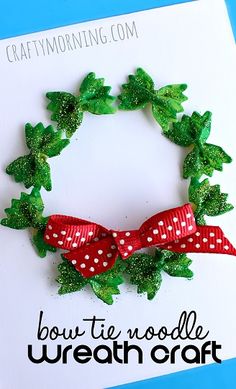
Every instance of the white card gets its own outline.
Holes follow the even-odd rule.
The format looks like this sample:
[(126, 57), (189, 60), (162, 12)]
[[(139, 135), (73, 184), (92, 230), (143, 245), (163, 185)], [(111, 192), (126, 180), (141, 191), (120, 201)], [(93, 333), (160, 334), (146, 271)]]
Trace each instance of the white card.
[[(28, 122), (50, 124), (50, 114), (46, 109), (45, 92), (59, 90), (75, 93), (83, 77), (91, 71), (106, 79), (106, 84), (113, 86), (112, 94), (117, 95), (121, 84), (139, 67), (143, 67), (154, 79), (157, 87), (177, 83), (188, 83), (188, 100), (184, 105), (185, 113), (191, 114), (195, 109), (202, 113), (208, 110), (213, 111), (213, 123), (210, 142), (221, 145), (235, 160), (231, 165), (224, 165), (224, 173), (215, 173), (210, 182), (221, 184), (222, 190), (229, 194), (229, 201), (236, 204), (235, 98), (236, 83), (235, 70), (236, 61), (234, 40), (223, 0), (201, 0), (199, 1), (80, 24), (0, 41), (1, 93), (1, 139), (0, 148), (1, 184), (0, 201), (2, 210), (9, 206), (11, 198), (18, 198), (24, 187), (5, 174), (4, 169), (15, 158), (26, 153), (24, 141), (24, 124)], [(77, 346), (82, 343), (92, 348), (106, 342), (92, 340), (88, 330), (90, 325), (82, 320), (93, 317), (104, 318), (106, 326), (113, 324), (121, 331), (120, 342), (127, 340), (126, 329), (138, 327), (143, 330), (150, 326), (174, 328), (181, 312), (195, 310), (198, 315), (198, 322), (210, 331), (208, 340), (215, 340), (222, 345), (221, 359), (235, 357), (236, 337), (235, 289), (236, 261), (234, 257), (219, 255), (191, 254), (195, 276), (192, 282), (163, 275), (163, 284), (156, 298), (150, 302), (143, 296), (137, 295), (135, 288), (129, 285), (120, 286), (121, 292), (112, 306), (107, 306), (95, 297), (89, 289), (61, 297), (57, 295), (57, 265), (60, 261), (60, 254), (49, 255), (45, 260), (40, 260), (31, 245), (27, 231), (16, 231), (1, 227), (0, 295), (1, 313), (0, 387), (5, 389), (30, 388), (61, 388), (97, 389), (194, 367), (186, 364), (178, 354), (175, 364), (156, 364), (148, 358), (149, 350), (159, 341), (136, 341), (146, 355), (143, 365), (138, 365), (135, 352), (131, 356), (128, 364), (100, 364), (93, 360), (86, 364), (79, 364), (73, 360), (73, 352), (68, 352), (68, 364), (33, 364), (27, 357), (27, 345), (32, 344), (35, 355), (39, 357), (42, 344), (48, 344), (50, 356), (55, 355), (57, 344)], [(76, 216), (100, 223), (107, 227), (120, 229), (137, 228), (146, 218), (159, 211), (186, 203), (188, 182), (181, 178), (181, 167), (186, 151), (170, 142), (161, 135), (161, 130), (149, 113), (141, 111), (131, 112), (120, 112), (115, 115), (101, 116), (86, 114), (83, 123), (71, 140), (71, 145), (58, 157), (51, 160), (53, 188), (51, 192), (42, 191), (46, 215), (58, 213)], [(36, 338), (40, 310), (44, 311), (43, 323), (49, 327), (74, 328), (77, 324), (86, 330), (86, 335), (73, 341), (41, 341)], [(209, 223), (220, 225), (235, 245), (236, 241), (235, 211), (223, 216), (209, 219)], [(172, 348), (176, 343), (166, 339), (163, 344)]]

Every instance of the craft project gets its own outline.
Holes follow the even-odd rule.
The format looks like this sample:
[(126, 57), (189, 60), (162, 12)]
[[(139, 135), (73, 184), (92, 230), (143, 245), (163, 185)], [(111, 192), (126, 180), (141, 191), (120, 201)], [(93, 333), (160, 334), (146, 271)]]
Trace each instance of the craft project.
[[(206, 225), (205, 216), (217, 216), (229, 211), (234, 207), (227, 202), (227, 194), (221, 192), (219, 185), (211, 185), (208, 178), (201, 180), (204, 175), (211, 177), (215, 170), (222, 171), (224, 164), (232, 161), (222, 148), (207, 142), (211, 129), (211, 113), (207, 112), (202, 115), (195, 111), (191, 116), (183, 115), (180, 119), (177, 115), (183, 111), (182, 103), (187, 99), (183, 92), (188, 88), (185, 84), (169, 85), (156, 90), (152, 78), (140, 67), (134, 75), (130, 75), (127, 83), (122, 86), (118, 108), (124, 110), (133, 110), (142, 109), (150, 105), (154, 119), (162, 129), (163, 135), (176, 144), (191, 149), (183, 164), (183, 177), (190, 180), (189, 191), (189, 203), (157, 214), (146, 221), (137, 230), (115, 231), (95, 223), (70, 216), (59, 215), (43, 216), (44, 206), (41, 194), (42, 187), (49, 192), (52, 188), (50, 169), (48, 159), (59, 155), (69, 144), (72, 136), (81, 124), (86, 112), (98, 115), (103, 114), (113, 114), (117, 111), (114, 103), (116, 98), (110, 95), (111, 87), (104, 85), (104, 79), (96, 77), (94, 73), (89, 73), (80, 85), (79, 95), (75, 96), (66, 92), (49, 92), (46, 96), (50, 101), (48, 108), (51, 112), (51, 119), (57, 123), (57, 129), (40, 123), (35, 126), (26, 123), (25, 130), (26, 144), (30, 152), (26, 155), (19, 157), (7, 167), (6, 172), (27, 188), (32, 188), (31, 193), (21, 193), (20, 199), (12, 200), (11, 207), (5, 210), (7, 217), (0, 221), (2, 225), (16, 229), (32, 228), (33, 234), (32, 240), (40, 257), (45, 257), (48, 251), (54, 252), (58, 249), (63, 250), (62, 261), (58, 267), (59, 275), (57, 280), (60, 285), (59, 294), (74, 292), (81, 290), (88, 284), (99, 298), (108, 304), (113, 304), (113, 296), (120, 293), (118, 286), (124, 282), (123, 275), (128, 273), (131, 284), (136, 284), (138, 293), (146, 293), (149, 300), (154, 298), (161, 285), (163, 271), (172, 276), (192, 278), (193, 274), (189, 268), (191, 261), (186, 254), (191, 252), (206, 253), (216, 253), (236, 255), (236, 250), (226, 237), (220, 227)], [(155, 253), (137, 251), (155, 246)]]

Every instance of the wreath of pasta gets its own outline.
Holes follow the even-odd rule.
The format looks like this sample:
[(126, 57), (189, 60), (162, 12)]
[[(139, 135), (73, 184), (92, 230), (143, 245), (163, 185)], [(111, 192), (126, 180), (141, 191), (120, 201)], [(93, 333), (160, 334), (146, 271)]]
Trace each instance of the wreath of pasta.
[[(203, 115), (194, 111), (191, 116), (186, 115), (178, 116), (183, 110), (182, 104), (187, 98), (183, 93), (187, 88), (186, 84), (168, 85), (156, 90), (152, 79), (143, 69), (138, 68), (134, 75), (130, 75), (126, 84), (122, 85), (121, 94), (116, 98), (110, 95), (111, 87), (104, 85), (104, 79), (96, 77), (94, 73), (89, 73), (81, 83), (78, 96), (65, 92), (50, 92), (45, 95), (50, 101), (48, 108), (51, 112), (51, 119), (58, 124), (56, 129), (50, 125), (45, 127), (42, 123), (36, 125), (26, 124), (25, 129), (26, 144), (30, 153), (16, 159), (7, 167), (6, 172), (14, 177), (16, 182), (23, 183), (26, 188), (32, 188), (31, 193), (21, 193), (20, 199), (13, 199), (10, 208), (5, 210), (7, 218), (2, 219), (1, 224), (14, 229), (23, 229), (30, 228), (32, 232), (32, 241), (40, 257), (45, 257), (48, 251), (53, 253), (59, 248), (66, 250), (62, 255), (62, 261), (58, 266), (59, 274), (57, 281), (60, 285), (59, 294), (79, 291), (89, 284), (98, 298), (109, 304), (113, 304), (113, 296), (120, 293), (118, 286), (124, 282), (123, 277), (124, 273), (128, 274), (131, 284), (136, 284), (138, 293), (146, 293), (149, 300), (153, 299), (161, 286), (163, 271), (172, 276), (192, 278), (193, 274), (189, 267), (192, 261), (187, 256), (187, 252), (209, 252), (236, 255), (236, 251), (219, 227), (206, 226), (205, 216), (217, 216), (231, 210), (233, 206), (227, 202), (227, 194), (221, 192), (219, 185), (211, 185), (208, 178), (201, 179), (203, 175), (211, 177), (215, 170), (222, 171), (224, 163), (231, 163), (231, 157), (220, 147), (207, 142), (211, 129), (211, 113), (207, 111)], [(46, 218), (43, 214), (44, 206), (41, 194), (42, 187), (49, 192), (52, 188), (48, 159), (59, 155), (69, 144), (72, 136), (81, 124), (86, 112), (97, 115), (106, 114), (114, 114), (117, 110), (116, 99), (119, 103), (118, 110), (138, 110), (150, 105), (154, 119), (162, 129), (163, 135), (179, 146), (191, 148), (183, 165), (183, 177), (189, 180), (189, 203), (173, 209), (164, 211), (151, 217), (138, 230), (128, 231), (113, 231), (89, 221), (62, 215), (52, 215)], [(151, 246), (157, 247), (154, 254), (136, 251)]]

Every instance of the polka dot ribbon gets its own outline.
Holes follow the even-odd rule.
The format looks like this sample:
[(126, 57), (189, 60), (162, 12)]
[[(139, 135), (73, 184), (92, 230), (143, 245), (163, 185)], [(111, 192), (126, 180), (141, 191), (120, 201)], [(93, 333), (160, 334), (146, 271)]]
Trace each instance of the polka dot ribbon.
[(136, 251), (140, 249), (152, 246), (156, 246), (176, 252), (220, 253), (225, 254), (236, 255), (236, 250), (224, 235), (222, 230), (218, 227), (214, 226), (197, 226), (190, 203), (185, 205), (156, 214), (144, 222), (138, 230), (120, 231), (109, 230), (102, 226), (92, 222), (73, 217), (60, 215), (54, 215), (49, 218), (45, 232), (44, 239), (49, 245), (69, 251), (62, 255), (68, 259), (83, 276), (87, 278), (101, 273), (111, 268), (120, 254), (123, 261)]

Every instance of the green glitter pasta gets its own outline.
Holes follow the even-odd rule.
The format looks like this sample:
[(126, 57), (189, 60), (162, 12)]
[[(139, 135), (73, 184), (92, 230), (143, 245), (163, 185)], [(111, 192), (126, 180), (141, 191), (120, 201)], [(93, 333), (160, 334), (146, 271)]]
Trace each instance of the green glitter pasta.
[(67, 92), (48, 92), (46, 95), (50, 102), (47, 108), (52, 112), (51, 119), (57, 122), (57, 129), (66, 131), (66, 135), (69, 139), (82, 123), (84, 115), (86, 111), (96, 115), (107, 114), (113, 114), (116, 110), (113, 105), (115, 98), (109, 94), (111, 89), (109, 86), (104, 86), (104, 78), (97, 79), (94, 73), (91, 72), (85, 77), (80, 86), (79, 95), (75, 96)]
[(154, 83), (151, 77), (142, 69), (138, 68), (135, 74), (128, 77), (128, 83), (122, 85), (122, 92), (118, 98), (120, 101), (119, 109), (124, 110), (131, 110), (144, 109), (149, 104), (151, 104), (153, 116), (157, 122), (162, 128), (164, 132), (168, 130), (170, 124), (176, 121), (177, 117), (177, 114), (183, 111), (182, 103), (188, 99), (183, 93), (187, 88), (187, 84), (168, 85), (157, 90), (154, 89)]

